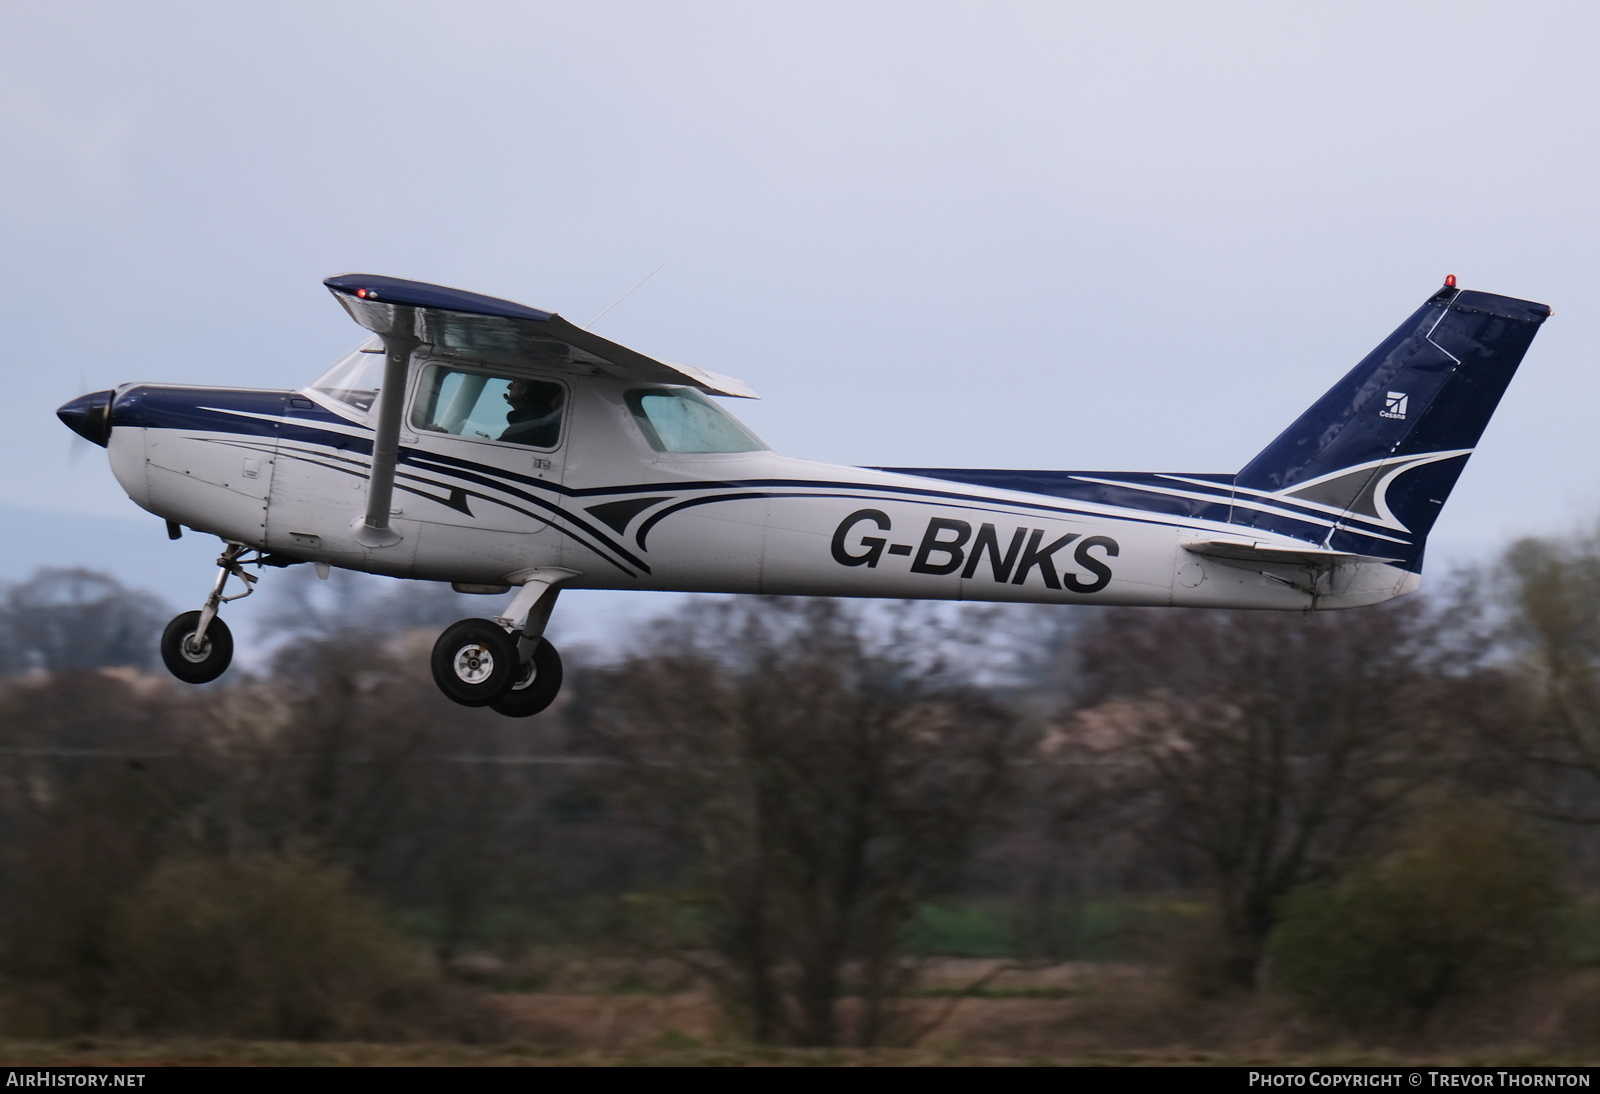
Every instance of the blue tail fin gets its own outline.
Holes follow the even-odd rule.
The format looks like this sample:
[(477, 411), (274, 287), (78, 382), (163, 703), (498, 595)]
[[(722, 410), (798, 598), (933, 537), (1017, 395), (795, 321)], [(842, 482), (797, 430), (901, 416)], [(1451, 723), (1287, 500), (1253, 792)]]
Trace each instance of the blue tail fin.
[(1419, 569), (1425, 538), (1538, 329), (1551, 312), (1546, 305), (1491, 294), (1458, 290), (1448, 283), (1236, 476), (1230, 523), (1303, 536), (1307, 525), (1292, 515), (1296, 511), (1319, 514), (1328, 529), (1323, 542), (1331, 548), (1398, 559), (1412, 569)]

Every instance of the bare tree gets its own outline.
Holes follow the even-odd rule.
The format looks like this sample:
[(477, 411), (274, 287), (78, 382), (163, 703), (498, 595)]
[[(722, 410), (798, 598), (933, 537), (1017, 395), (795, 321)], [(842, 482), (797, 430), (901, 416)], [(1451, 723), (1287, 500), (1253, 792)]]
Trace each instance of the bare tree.
[(32, 676), (0, 682), (0, 962), (13, 988), (41, 1009), (52, 1032), (63, 1034), (101, 1024), (109, 975), (108, 930), (118, 900), (143, 878), (162, 853), (186, 842), (182, 821), (202, 792), (193, 765), (181, 757), (182, 741), (193, 722), (191, 709), (163, 682), (116, 671)]
[(15, 673), (37, 668), (49, 672), (78, 671), (110, 666), (148, 667), (154, 660), (157, 642), (168, 613), (157, 597), (127, 588), (106, 574), (80, 569), (41, 569), (25, 581), (8, 586), (0, 600), (0, 673)]
[[(976, 830), (993, 815), (1025, 740), (1015, 720), (964, 674), (983, 638), (967, 619), (918, 605), (853, 605), (818, 599), (761, 598), (693, 603), (683, 614), (657, 623), (647, 649), (590, 678), (585, 727), (592, 744), (617, 762), (607, 781), (633, 808), (677, 834), (692, 853), (709, 944), (719, 958), (705, 967), (756, 1038), (819, 1045), (876, 1042), (891, 1034), (892, 1002), (914, 971), (900, 952), (899, 939), (917, 905), (965, 854)], [(839, 1006), (846, 995), (860, 996), (859, 1018), (849, 1029)]]
[(297, 640), (312, 640), (337, 636), (347, 639), (358, 632), (387, 638), (414, 628), (438, 629), (465, 616), (495, 614), (501, 602), (491, 597), (459, 594), (443, 583), (403, 581), (345, 570), (333, 570), (325, 580), (319, 579), (312, 568), (301, 564), (273, 574), (261, 615), (261, 624), (271, 635)]
[(1523, 539), (1506, 551), (1498, 568), (1502, 633), (1515, 660), (1509, 668), (1523, 686), (1528, 705), (1527, 716), (1489, 740), (1532, 766), (1536, 781), (1526, 807), (1544, 817), (1583, 826), (1600, 825), (1600, 528), (1565, 539)]
[(1096, 771), (1118, 823), (1137, 825), (1212, 894), (1224, 938), (1223, 973), (1229, 982), (1250, 986), (1283, 897), (1302, 882), (1325, 876), (1420, 786), (1443, 774), (1452, 758), (1451, 735), (1470, 719), (1474, 682), (1462, 672), (1461, 652), (1441, 640), (1441, 620), (1424, 604), (1403, 602), (1390, 607), (1309, 616), (1235, 611), (1155, 612), (1136, 610), (1110, 612), (1084, 636), (1081, 656), (1088, 702), (1053, 740), (1056, 752)]
[(439, 956), (448, 959), (471, 941), (486, 908), (506, 897), (516, 879), (535, 871), (530, 835), (541, 827), (538, 769), (495, 762), (507, 752), (526, 752), (540, 734), (536, 726), (457, 706), (439, 696), (426, 670), (429, 632), (413, 632), (383, 641), (374, 633), (349, 630), (319, 639), (299, 639), (280, 650), (270, 680), (236, 689), (213, 703), (210, 730), (200, 744), (215, 775), (203, 820), (216, 849), (230, 853), (301, 852), (347, 867), (364, 888), (431, 914)]

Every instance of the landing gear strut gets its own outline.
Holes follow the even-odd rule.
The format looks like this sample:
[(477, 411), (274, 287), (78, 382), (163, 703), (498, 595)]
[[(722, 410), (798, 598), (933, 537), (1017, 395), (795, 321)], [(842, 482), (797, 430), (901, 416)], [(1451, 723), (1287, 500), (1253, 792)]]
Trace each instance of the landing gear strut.
[[(233, 653), (233, 642), (230, 630), (217, 614), (221, 604), (251, 595), (258, 577), (244, 571), (241, 556), (251, 549), (240, 543), (229, 543), (217, 561), (219, 573), (202, 610), (185, 612), (174, 618), (165, 629), (160, 644), (162, 660), (172, 674), (185, 682), (199, 684), (215, 680), (229, 667)], [(230, 596), (222, 595), (229, 576), (238, 577), (244, 584), (244, 591)]]
[(443, 631), (432, 652), (431, 665), (436, 684), (449, 699), (466, 706), (484, 706), (509, 717), (528, 717), (547, 709), (561, 688), (563, 672), (559, 653), (543, 635), (559, 591), (559, 584), (578, 575), (568, 570), (544, 570), (530, 574), (502, 617), (496, 620), (465, 619)]

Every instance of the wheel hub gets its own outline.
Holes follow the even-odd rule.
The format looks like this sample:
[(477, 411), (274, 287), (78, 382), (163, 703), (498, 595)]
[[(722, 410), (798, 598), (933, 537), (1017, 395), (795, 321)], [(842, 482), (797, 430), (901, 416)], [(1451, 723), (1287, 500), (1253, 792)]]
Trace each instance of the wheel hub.
[(454, 669), (458, 678), (469, 684), (480, 684), (491, 676), (495, 667), (494, 657), (486, 647), (475, 643), (461, 647), (454, 659)]
[(195, 663), (201, 663), (209, 658), (212, 647), (209, 637), (198, 643), (195, 642), (195, 637), (192, 633), (184, 639), (180, 646), (182, 656), (188, 661)]

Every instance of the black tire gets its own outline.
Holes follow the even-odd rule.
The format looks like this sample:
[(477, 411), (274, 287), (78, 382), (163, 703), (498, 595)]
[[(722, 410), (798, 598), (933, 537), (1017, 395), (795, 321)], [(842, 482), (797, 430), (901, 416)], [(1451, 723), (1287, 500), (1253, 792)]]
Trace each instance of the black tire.
[(164, 630), (160, 644), (162, 660), (169, 671), (180, 680), (193, 684), (207, 683), (220, 677), (230, 665), (234, 648), (230, 630), (220, 617), (214, 617), (207, 628), (203, 647), (197, 652), (188, 649), (188, 641), (197, 632), (201, 611), (188, 611), (174, 618)]
[(528, 665), (522, 667), (522, 673), (509, 690), (489, 705), (496, 712), (509, 717), (528, 717), (542, 712), (554, 701), (562, 686), (563, 668), (559, 653), (549, 641), (540, 637)]
[(433, 649), (431, 663), (434, 678), (441, 691), (454, 702), (468, 707), (479, 707), (491, 704), (512, 686), (520, 667), (514, 639), (497, 624), (485, 619), (466, 619), (452, 625), (441, 634)]

